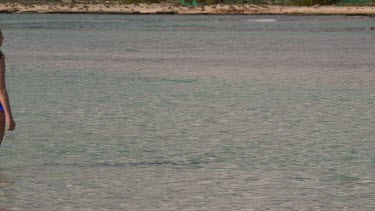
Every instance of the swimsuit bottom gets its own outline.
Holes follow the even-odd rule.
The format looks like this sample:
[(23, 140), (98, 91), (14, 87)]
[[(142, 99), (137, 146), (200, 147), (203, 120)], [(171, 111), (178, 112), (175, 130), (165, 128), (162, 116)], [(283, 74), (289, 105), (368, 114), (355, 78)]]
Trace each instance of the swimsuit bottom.
[(1, 103), (0, 104), (0, 111), (4, 111), (4, 109)]

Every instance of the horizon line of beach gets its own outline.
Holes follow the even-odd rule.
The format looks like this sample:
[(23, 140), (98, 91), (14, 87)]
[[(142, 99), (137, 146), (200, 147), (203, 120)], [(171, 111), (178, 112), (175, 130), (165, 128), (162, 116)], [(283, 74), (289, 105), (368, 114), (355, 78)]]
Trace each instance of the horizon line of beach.
[(237, 14), (248, 15), (257, 14), (262, 15), (358, 15), (375, 16), (375, 6), (369, 6), (296, 6), (264, 5), (242, 4), (243, 5), (229, 4), (220, 4), (189, 7), (171, 3), (157, 3), (117, 4), (63, 4), (59, 3), (39, 4), (31, 4), (27, 5), (18, 3), (0, 3), (0, 12), (3, 13), (88, 13), (111, 14), (170, 14), (193, 15)]

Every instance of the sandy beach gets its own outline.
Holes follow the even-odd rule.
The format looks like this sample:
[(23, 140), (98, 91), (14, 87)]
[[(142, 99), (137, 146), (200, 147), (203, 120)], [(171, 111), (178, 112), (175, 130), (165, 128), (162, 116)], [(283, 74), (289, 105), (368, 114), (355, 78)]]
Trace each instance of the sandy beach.
[(46, 4), (42, 5), (38, 4), (34, 4), (26, 5), (14, 3), (0, 3), (0, 12), (5, 13), (97, 13), (130, 14), (277, 14), (288, 14), (325, 15), (375, 15), (375, 7), (367, 6), (362, 7), (358, 6), (348, 7), (350, 6), (321, 6), (301, 7), (289, 6), (261, 5), (263, 6), (249, 4), (239, 5), (224, 5), (220, 4), (195, 7), (189, 7), (173, 4), (164, 3), (152, 4), (81, 4)]

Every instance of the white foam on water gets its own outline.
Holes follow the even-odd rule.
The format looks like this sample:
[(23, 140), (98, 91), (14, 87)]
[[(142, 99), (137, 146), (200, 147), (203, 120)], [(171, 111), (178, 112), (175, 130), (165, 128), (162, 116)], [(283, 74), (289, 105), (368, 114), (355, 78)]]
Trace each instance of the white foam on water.
[(248, 19), (249, 22), (258, 22), (263, 23), (272, 22), (276, 22), (276, 19)]

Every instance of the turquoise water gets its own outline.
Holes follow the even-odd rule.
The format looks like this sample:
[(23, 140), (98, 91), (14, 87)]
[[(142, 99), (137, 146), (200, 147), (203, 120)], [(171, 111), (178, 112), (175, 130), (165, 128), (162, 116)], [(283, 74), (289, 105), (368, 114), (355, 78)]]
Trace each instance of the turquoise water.
[(180, 16), (76, 15), (0, 14), (1, 25), (5, 38), (2, 50), (7, 55), (7, 83), (18, 131), (7, 133), (0, 151), (0, 207), (15, 210), (269, 210), (375, 210), (375, 182), (375, 117), (375, 43), (374, 18), (333, 16)]

